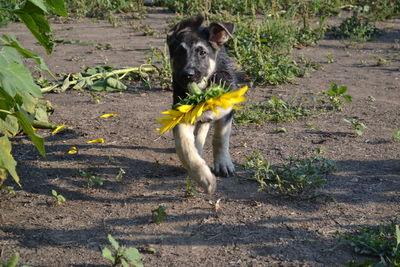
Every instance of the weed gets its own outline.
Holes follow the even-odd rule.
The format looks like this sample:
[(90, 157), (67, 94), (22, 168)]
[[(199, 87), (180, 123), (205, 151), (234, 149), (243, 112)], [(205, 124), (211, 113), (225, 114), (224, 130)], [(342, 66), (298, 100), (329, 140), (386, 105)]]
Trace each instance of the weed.
[(104, 181), (96, 176), (93, 172), (89, 171), (78, 170), (79, 175), (82, 177), (87, 179), (87, 185), (88, 187), (101, 186), (104, 184)]
[(190, 179), (190, 176), (186, 176), (185, 182), (186, 184), (186, 190), (185, 197), (189, 198), (194, 197), (197, 193), (196, 189), (193, 186)]
[(114, 178), (118, 181), (121, 181), (124, 174), (126, 174), (125, 170), (121, 168), (120, 168), (118, 173), (116, 177)]
[(65, 3), (70, 13), (74, 15), (79, 18), (82, 17), (89, 17), (99, 19), (108, 19), (113, 25), (111, 17), (115, 17), (115, 13), (122, 12), (139, 12), (144, 13), (144, 8), (142, 0), (112, 0), (114, 1), (106, 0), (95, 0), (97, 1), (89, 0), (66, 0)]
[(158, 72), (156, 75), (155, 79), (159, 82), (160, 87), (163, 89), (169, 89), (171, 88), (172, 80), (172, 71), (167, 50), (167, 46), (165, 45), (163, 49), (152, 48), (147, 52), (148, 56), (146, 60), (147, 64), (149, 64), (157, 68)]
[(394, 130), (393, 133), (392, 137), (394, 138), (392, 139), (396, 139), (399, 140), (400, 138), (400, 130)]
[(362, 135), (363, 134), (362, 129), (363, 129), (367, 128), (365, 124), (360, 121), (356, 119), (349, 119), (351, 120), (344, 119), (345, 122), (349, 123), (354, 130), (355, 132), (355, 136), (358, 137)]
[[(390, 224), (374, 226), (373, 227), (367, 226), (361, 227), (356, 233), (344, 234), (337, 234), (337, 237), (351, 246), (354, 251), (359, 254), (372, 256), (375, 257), (379, 257), (380, 261), (378, 262), (370, 262), (370, 264), (364, 266), (400, 266), (400, 233), (399, 224), (395, 222), (391, 222)], [(347, 266), (363, 266), (353, 261), (347, 264)]]
[(336, 110), (341, 111), (343, 108), (343, 103), (342, 99), (346, 100), (347, 102), (352, 103), (352, 98), (350, 95), (346, 94), (348, 89), (346, 86), (339, 86), (335, 83), (333, 81), (330, 85), (330, 89), (327, 90), (326, 94), (328, 97), (328, 99), (333, 110)]
[(358, 16), (354, 15), (344, 20), (339, 26), (330, 28), (327, 33), (331, 36), (335, 38), (342, 39), (348, 39), (354, 42), (365, 42), (371, 40), (373, 36), (378, 34), (378, 31), (375, 25), (373, 25), (367, 22), (362, 23)]
[[(20, 254), (17, 252), (15, 252), (7, 262), (2, 264), (0, 262), (0, 266), (5, 267), (17, 267), (18, 265), (18, 263), (20, 259)], [(24, 265), (21, 266), (24, 267), (28, 267), (30, 266)]]
[(391, 61), (382, 57), (377, 57), (376, 56), (377, 60), (376, 66), (386, 66), (390, 65)]
[(125, 248), (127, 247), (122, 246), (109, 234), (107, 237), (114, 251), (112, 251), (106, 247), (102, 249), (102, 257), (111, 261), (111, 266), (114, 267), (122, 265), (122, 266), (127, 267), (131, 265), (137, 267), (143, 267), (143, 264), (140, 259), (144, 256), (135, 248), (131, 247)]
[(162, 206), (160, 206), (156, 209), (152, 210), (152, 213), (154, 217), (154, 222), (157, 224), (161, 224), (164, 220), (165, 216), (167, 215), (166, 211), (166, 207)]
[(66, 202), (66, 198), (60, 194), (58, 194), (56, 190), (52, 189), (54, 190), (51, 190), (51, 192), (53, 196), (55, 199), (55, 204), (58, 205), (62, 204), (62, 203)]
[(334, 57), (331, 53), (327, 53), (325, 56), (327, 60), (328, 64), (331, 64), (335, 62)]
[(272, 193), (280, 195), (299, 195), (308, 194), (321, 187), (326, 183), (326, 179), (322, 177), (336, 170), (336, 164), (333, 162), (316, 156), (311, 158), (301, 159), (290, 158), (288, 163), (273, 166), (264, 158), (262, 154), (258, 152), (254, 152), (252, 156), (246, 156), (246, 160), (243, 165), (251, 174), (250, 180), (255, 180), (259, 185), (259, 190), (268, 190)]
[(312, 114), (310, 109), (304, 106), (300, 105), (291, 104), (272, 96), (270, 100), (268, 100), (267, 104), (257, 104), (243, 105), (243, 108), (238, 111), (235, 116), (235, 122), (239, 124), (253, 123), (262, 124), (267, 121), (282, 122), (294, 121)]

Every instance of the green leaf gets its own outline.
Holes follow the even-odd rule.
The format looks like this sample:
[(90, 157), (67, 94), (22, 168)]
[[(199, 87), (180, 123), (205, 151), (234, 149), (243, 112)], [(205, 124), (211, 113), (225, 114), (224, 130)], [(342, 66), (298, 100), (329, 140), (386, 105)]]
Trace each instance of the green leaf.
[(28, 118), (27, 114), (22, 111), (17, 111), (15, 113), (17, 117), (24, 132), (31, 138), (32, 142), (42, 156), (42, 157), (46, 158), (45, 151), (44, 142), (43, 138), (35, 133), (33, 129), (32, 125)]
[(20, 256), (18, 252), (17, 252), (15, 253), (14, 253), (10, 259), (5, 265), (5, 267), (16, 267), (20, 258)]
[[(17, 52), (14, 48), (8, 47), (4, 47), (0, 51), (0, 88), (4, 88), (4, 92), (0, 92), (0, 96), (1, 95), (8, 98), (7, 102), (11, 98), (15, 98), (17, 94), (20, 96), (23, 108), (30, 113), (33, 113), (37, 102), (33, 97), (41, 98), (42, 96), (40, 89), (34, 82), (32, 77), (28, 69), (23, 65), (21, 60)], [(18, 103), (18, 99), (15, 99)]]
[(48, 11), (44, 1), (40, 0), (27, 0), (30, 2), (34, 5), (42, 10), (43, 12), (48, 13)]
[(58, 196), (58, 192), (57, 194), (56, 190), (52, 189), (54, 190), (51, 190), (52, 195), (56, 197)]
[(349, 102), (350, 103), (352, 103), (352, 97), (349, 95), (343, 95), (343, 98)]
[(102, 256), (107, 259), (108, 259), (114, 263), (114, 259), (115, 260), (113, 256), (111, 250), (106, 247), (102, 249)]
[(117, 90), (126, 90), (127, 88), (127, 86), (123, 84), (123, 83), (116, 79), (112, 77), (108, 77), (106, 81), (107, 81), (107, 85), (109, 85), (111, 87), (116, 89)]
[(12, 149), (11, 143), (7, 137), (6, 136), (2, 136), (1, 138), (0, 136), (0, 168), (6, 169), (13, 178), (16, 183), (21, 186), (19, 182), (20, 180), (18, 175), (16, 171), (16, 167), (17, 163), (16, 162), (11, 154), (11, 147)]
[(109, 234), (108, 235), (108, 239), (110, 243), (115, 250), (117, 250), (121, 247), (120, 246), (116, 240)]
[[(53, 43), (50, 37), (51, 32), (49, 23), (45, 16), (46, 13), (41, 7), (30, 1), (27, 1), (23, 7), (15, 11), (14, 12), (28, 28), (34, 36), (45, 49), (48, 54), (52, 53)], [(35, 1), (38, 2), (43, 2), (41, 1)]]
[(399, 225), (395, 225), (396, 241), (396, 246), (398, 247), (400, 244), (400, 227)]
[(7, 115), (4, 120), (2, 119), (0, 119), (0, 133), (1, 133), (9, 137), (13, 137), (14, 136), (20, 132), (20, 128), (19, 126), (18, 119), (13, 115)]
[(142, 258), (143, 256), (138, 250), (138, 249), (131, 247), (130, 247), (126, 249), (123, 254), (126, 259), (131, 262), (132, 261), (138, 260)]
[(121, 261), (121, 265), (124, 267), (129, 267), (129, 265), (126, 261), (126, 260), (122, 258)]
[(38, 55), (22, 47), (15, 37), (14, 35), (4, 35), (6, 34), (2, 35), (0, 39), (3, 43), (2, 46), (12, 47), (12, 48), (16, 49), (19, 54), (25, 58), (31, 58), (35, 60), (41, 69), (45, 71), (50, 74), (54, 79), (55, 77), (47, 66), (42, 58)]
[(56, 14), (67, 18), (68, 14), (65, 7), (64, 0), (46, 0), (46, 2), (48, 6), (51, 10), (52, 11)]
[(340, 86), (337, 90), (337, 94), (340, 95), (341, 95), (347, 92), (347, 87), (345, 86)]

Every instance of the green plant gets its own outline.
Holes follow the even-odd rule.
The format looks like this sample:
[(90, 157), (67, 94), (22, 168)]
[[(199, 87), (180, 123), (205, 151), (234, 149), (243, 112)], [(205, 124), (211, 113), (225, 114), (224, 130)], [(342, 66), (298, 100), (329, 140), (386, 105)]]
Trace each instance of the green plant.
[(341, 111), (343, 108), (343, 103), (342, 99), (346, 100), (347, 102), (352, 103), (352, 98), (350, 95), (346, 94), (348, 89), (346, 86), (339, 86), (335, 83), (331, 81), (330, 87), (326, 92), (327, 97), (328, 95), (328, 99), (333, 110), (336, 110)]
[(246, 160), (242, 165), (250, 172), (251, 178), (248, 179), (255, 180), (259, 185), (259, 190), (268, 190), (272, 193), (275, 193), (281, 195), (301, 195), (308, 194), (321, 187), (326, 183), (326, 179), (322, 177), (336, 170), (336, 164), (333, 162), (319, 157), (315, 157), (304, 159), (300, 159), (290, 158), (288, 163), (273, 166), (264, 158), (262, 154), (258, 152), (254, 152), (252, 156), (246, 156)]
[(94, 67), (86, 67), (82, 73), (71, 73), (65, 76), (62, 83), (56, 83), (50, 86), (41, 89), (41, 92), (63, 92), (69, 89), (80, 90), (103, 91), (111, 92), (124, 91), (128, 88), (121, 80), (125, 78), (132, 79), (137, 79), (148, 80), (150, 75), (149, 73), (156, 72), (156, 68), (149, 66), (144, 66), (118, 69), (108, 66), (98, 66)]
[[(0, 186), (7, 177), (7, 173), (11, 175), (16, 183), (20, 185), (20, 180), (16, 170), (16, 162), (12, 156), (11, 151), (12, 146), (9, 137), (13, 137), (17, 134), (22, 131), (28, 135), (41, 155), (45, 158), (45, 151), (43, 138), (34, 131), (32, 124), (37, 120), (47, 122), (47, 115), (45, 105), (38, 100), (42, 95), (39, 88), (34, 82), (30, 72), (24, 65), (20, 57), (32, 59), (38, 64), (41, 69), (51, 73), (42, 58), (28, 50), (24, 49), (13, 35), (1, 35), (0, 41), (0, 132), (3, 136), (0, 137)], [(67, 16), (64, 6), (63, 0), (46, 1), (42, 0), (25, 1), (21, 6), (13, 6), (8, 9), (2, 9), (2, 12), (17, 16), (31, 32), (48, 54), (52, 51), (53, 45), (51, 38), (51, 31), (49, 23), (46, 18), (50, 11), (62, 16)]]
[(189, 198), (194, 197), (197, 193), (196, 189), (193, 186), (191, 182), (190, 176), (186, 176), (185, 182), (186, 184), (186, 190), (185, 197)]
[(393, 133), (392, 137), (395, 139), (400, 139), (400, 130), (394, 130)]
[(377, 35), (378, 33), (376, 26), (366, 22), (363, 23), (357, 15), (354, 15), (348, 18), (347, 18), (338, 26), (333, 27), (327, 30), (327, 34), (335, 38), (342, 39), (348, 39), (354, 42), (365, 42), (371, 40), (373, 36)]
[(331, 53), (327, 53), (325, 56), (327, 59), (328, 64), (330, 64), (334, 63), (335, 59), (334, 61), (334, 57)]
[(158, 73), (156, 75), (155, 79), (159, 84), (162, 89), (171, 89), (172, 81), (172, 71), (166, 45), (165, 45), (163, 49), (152, 48), (147, 52), (148, 56), (146, 60), (147, 64), (149, 64), (157, 68)]
[(140, 13), (145, 13), (145, 9), (143, 5), (143, 0), (95, 0), (97, 1), (89, 0), (66, 0), (66, 5), (68, 8), (69, 12), (79, 18), (84, 17), (88, 17), (100, 19), (110, 19), (110, 17), (115, 17), (115, 13), (127, 12)]
[(356, 119), (349, 119), (351, 120), (344, 119), (345, 122), (349, 123), (354, 130), (357, 137), (361, 136), (363, 134), (362, 129), (363, 129), (367, 128), (365, 124), (360, 121)]
[[(354, 251), (359, 254), (372, 256), (380, 258), (379, 262), (370, 261), (369, 264), (364, 266), (400, 266), (400, 231), (399, 224), (395, 222), (391, 222), (390, 224), (384, 224), (376, 226), (367, 226), (361, 227), (356, 233), (342, 234), (337, 234), (338, 238), (351, 246)], [(362, 266), (353, 260), (346, 266)]]
[(62, 204), (62, 203), (66, 202), (66, 198), (60, 194), (58, 194), (56, 190), (52, 189), (54, 190), (51, 190), (51, 192), (53, 196), (55, 199), (55, 204), (58, 205)]
[(153, 213), (155, 223), (157, 224), (161, 224), (164, 220), (165, 216), (167, 215), (166, 211), (166, 207), (162, 206), (160, 206), (156, 209), (152, 210), (152, 215)]
[(270, 100), (267, 101), (267, 104), (251, 104), (243, 105), (242, 109), (238, 110), (235, 116), (235, 122), (239, 124), (253, 123), (262, 124), (267, 121), (282, 122), (294, 121), (304, 117), (312, 115), (312, 111), (311, 109), (300, 104), (292, 104), (284, 101), (272, 96)]
[(124, 267), (134, 266), (137, 267), (143, 267), (141, 260), (143, 256), (136, 248), (131, 247), (125, 248), (127, 247), (122, 246), (109, 234), (107, 237), (114, 251), (112, 251), (106, 247), (102, 249), (102, 256), (106, 259), (111, 260), (111, 266), (114, 267), (122, 265)]
[(102, 186), (104, 183), (104, 181), (96, 176), (93, 172), (89, 171), (78, 170), (79, 175), (82, 177), (87, 179), (87, 186), (89, 187), (98, 186)]
[[(5, 267), (17, 267), (18, 265), (18, 263), (20, 259), (20, 254), (17, 252), (16, 251), (6, 263), (0, 264), (0, 266)], [(21, 265), (21, 267), (30, 267), (27, 265)]]
[(114, 178), (118, 181), (121, 181), (123, 177), (124, 174), (126, 174), (125, 170), (121, 168), (120, 168), (118, 173), (116, 177)]

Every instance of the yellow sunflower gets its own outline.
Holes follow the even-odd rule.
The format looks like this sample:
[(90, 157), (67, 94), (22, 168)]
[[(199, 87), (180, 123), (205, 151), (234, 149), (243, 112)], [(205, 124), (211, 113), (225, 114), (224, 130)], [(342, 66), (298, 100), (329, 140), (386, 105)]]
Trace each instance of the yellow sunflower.
[(234, 105), (242, 102), (246, 100), (247, 98), (243, 96), (249, 88), (245, 86), (240, 89), (236, 91), (225, 93), (217, 97), (211, 98), (207, 100), (196, 105), (180, 105), (175, 109), (171, 109), (160, 113), (166, 115), (165, 117), (158, 118), (157, 124), (163, 125), (159, 128), (156, 129), (162, 134), (167, 131), (172, 129), (179, 123), (183, 122), (187, 124), (194, 124), (197, 118), (201, 116), (204, 111), (211, 110), (215, 112), (218, 116), (218, 107), (225, 109), (231, 107), (234, 109), (238, 109)]

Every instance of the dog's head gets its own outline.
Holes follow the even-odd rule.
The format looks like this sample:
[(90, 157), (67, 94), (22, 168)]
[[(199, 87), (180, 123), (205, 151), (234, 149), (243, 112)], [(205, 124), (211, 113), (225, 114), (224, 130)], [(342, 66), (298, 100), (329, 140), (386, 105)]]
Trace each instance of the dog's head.
[(223, 45), (232, 35), (234, 29), (234, 25), (230, 23), (225, 23), (213, 22), (207, 27), (201, 27), (204, 20), (203, 15), (198, 15), (182, 21), (173, 27), (170, 31), (167, 37), (167, 42), (169, 49), (173, 74), (174, 83), (178, 84), (181, 88), (186, 89), (188, 83), (193, 82), (198, 83), (200, 89), (204, 89), (207, 84), (205, 81), (216, 71), (217, 65), (217, 56)]

